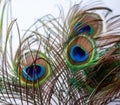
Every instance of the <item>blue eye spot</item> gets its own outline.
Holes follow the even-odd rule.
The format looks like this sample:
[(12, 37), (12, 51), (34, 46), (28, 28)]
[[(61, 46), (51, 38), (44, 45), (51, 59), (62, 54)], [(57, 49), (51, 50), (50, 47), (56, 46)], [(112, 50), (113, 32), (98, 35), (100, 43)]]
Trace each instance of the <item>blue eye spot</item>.
[(78, 30), (79, 33), (82, 33), (87, 32), (89, 34), (91, 30), (91, 28), (88, 24), (87, 26), (85, 26)]
[(45, 71), (45, 67), (41, 65), (36, 65), (38, 64), (34, 65), (27, 66), (23, 69), (22, 73), (23, 77), (29, 81), (35, 81), (40, 78), (40, 77), (44, 75)]
[(77, 35), (83, 33), (88, 33), (86, 34), (90, 35), (94, 33), (94, 31), (92, 27), (89, 26), (91, 25), (88, 25), (84, 26), (79, 29), (78, 27), (81, 27), (79, 26), (83, 23), (80, 22), (76, 23), (73, 27), (74, 32), (75, 30), (75, 35)]
[(84, 49), (77, 45), (75, 45), (71, 47), (70, 50), (70, 56), (73, 61), (78, 62), (83, 62), (87, 60), (88, 58), (88, 51), (87, 53)]

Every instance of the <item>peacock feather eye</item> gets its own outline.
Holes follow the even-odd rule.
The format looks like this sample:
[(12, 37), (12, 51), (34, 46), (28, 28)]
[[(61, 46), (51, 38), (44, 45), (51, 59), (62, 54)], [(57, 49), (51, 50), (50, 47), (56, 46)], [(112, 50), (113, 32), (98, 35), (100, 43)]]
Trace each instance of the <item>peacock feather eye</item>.
[(84, 16), (79, 16), (74, 19), (71, 23), (70, 26), (71, 34), (76, 36), (77, 35), (83, 34), (84, 33), (93, 37), (94, 37), (100, 33), (102, 29), (102, 21), (100, 20), (102, 20), (100, 16), (98, 14), (94, 13), (83, 13), (82, 15)]
[(73, 28), (74, 34), (77, 35), (84, 33), (86, 33), (88, 35), (93, 35), (94, 34), (94, 30), (90, 25), (81, 26), (81, 28), (79, 28), (81, 24), (82, 25), (82, 23), (80, 22), (79, 22), (75, 24)]
[(80, 47), (82, 46), (77, 45), (73, 45), (70, 49), (70, 55), (71, 59), (75, 62), (82, 62), (88, 59), (88, 52), (82, 48)]
[(80, 35), (82, 36), (78, 36), (74, 38), (74, 39), (69, 42), (65, 49), (65, 58), (68, 65), (72, 70), (80, 69), (88, 66), (93, 63), (95, 58), (96, 58), (96, 54), (94, 53), (96, 53), (95, 44), (94, 40), (89, 37), (85, 35)]
[(46, 81), (50, 75), (51, 73), (51, 68), (49, 63), (47, 62), (46, 58), (47, 57), (42, 54), (39, 54), (36, 58), (36, 55), (32, 55), (32, 56), (28, 54), (27, 57), (26, 55), (24, 60), (22, 60), (21, 64), (21, 68), (19, 69), (20, 79), (22, 84), (25, 85), (32, 86), (34, 85), (36, 87), (40, 85)]
[(45, 71), (45, 67), (41, 65), (37, 64), (33, 65), (27, 66), (24, 68), (23, 69), (22, 74), (24, 78), (28, 80), (29, 81), (35, 81), (44, 75)]

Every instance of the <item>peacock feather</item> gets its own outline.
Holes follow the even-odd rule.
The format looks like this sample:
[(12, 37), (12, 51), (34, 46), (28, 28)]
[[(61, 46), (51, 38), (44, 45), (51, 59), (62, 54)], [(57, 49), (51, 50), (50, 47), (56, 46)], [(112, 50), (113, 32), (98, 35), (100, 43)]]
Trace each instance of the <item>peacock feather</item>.
[(69, 66), (71, 69), (72, 70), (78, 70), (76, 69), (80, 70), (80, 69), (88, 66), (93, 64), (94, 62), (95, 64), (96, 52), (96, 48), (95, 48), (96, 46), (94, 40), (93, 40), (89, 37), (85, 35), (81, 35), (74, 38), (74, 39), (70, 41), (70, 44), (69, 42), (65, 50), (65, 55), (66, 61)]
[[(27, 82), (27, 85), (32, 86), (34, 84), (36, 86), (42, 83), (50, 76), (51, 72), (52, 71), (49, 63), (48, 62), (47, 57), (46, 57), (42, 54), (36, 54), (36, 52), (31, 52), (31, 54), (29, 53), (24, 54), (21, 58), (21, 61), (18, 69), (15, 69), (18, 71), (16, 71), (18, 76), (20, 76), (21, 83), (26, 85)], [(23, 60), (22, 58), (23, 56)]]
[[(0, 16), (0, 41), (1, 39), (0, 55), (0, 102), (9, 105), (106, 105), (110, 103), (115, 101), (119, 101), (120, 95), (120, 15), (112, 16), (112, 10), (106, 7), (101, 1), (91, 2), (85, 5), (82, 5), (82, 2), (78, 4), (73, 5), (65, 16), (62, 10), (59, 17), (55, 17), (51, 15), (47, 15), (39, 19), (32, 25), (27, 29), (22, 36), (20, 32), (19, 26), (16, 19), (12, 20), (8, 19), (7, 23), (6, 34), (2, 31), (4, 27), (3, 21), (5, 21), (3, 17), (5, 15), (10, 11), (5, 12), (5, 8), (8, 8), (6, 4), (11, 2), (9, 1), (0, 1), (0, 6), (3, 6)], [(14, 39), (13, 33), (11, 33), (15, 30), (17, 30), (16, 36)], [(12, 43), (17, 40), (16, 46)]]

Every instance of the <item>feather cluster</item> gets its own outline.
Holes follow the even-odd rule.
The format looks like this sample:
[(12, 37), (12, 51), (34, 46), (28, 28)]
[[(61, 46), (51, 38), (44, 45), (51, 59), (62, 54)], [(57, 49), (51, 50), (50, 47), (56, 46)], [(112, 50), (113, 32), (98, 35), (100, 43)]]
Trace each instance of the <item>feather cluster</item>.
[[(16, 20), (10, 21), (7, 20), (8, 25), (7, 26), (6, 33), (3, 32), (4, 15), (8, 13), (7, 9), (9, 2), (5, 1), (5, 2), (0, 1), (0, 5), (3, 9), (0, 8), (0, 13), (2, 10), (2, 14), (0, 14), (0, 79), (0, 102), (9, 105), (105, 105), (115, 101), (119, 101), (120, 95), (120, 15), (112, 16), (112, 10), (103, 5), (100, 1), (91, 2), (83, 6), (82, 3), (76, 4), (71, 7), (65, 16), (61, 8), (61, 13), (59, 17), (55, 17), (51, 15), (47, 15), (37, 20), (30, 28), (25, 31), (24, 35), (21, 36), (18, 25)], [(12, 30), (15, 28), (17, 31), (17, 39), (13, 39)], [(12, 43), (17, 40), (16, 45)]]

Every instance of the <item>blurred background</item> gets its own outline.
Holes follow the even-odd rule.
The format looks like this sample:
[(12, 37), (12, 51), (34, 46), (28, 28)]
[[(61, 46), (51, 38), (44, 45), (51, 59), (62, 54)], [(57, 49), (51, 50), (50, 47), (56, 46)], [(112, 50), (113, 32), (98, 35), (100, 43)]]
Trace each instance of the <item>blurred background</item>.
[[(91, 1), (89, 0), (70, 0), (72, 1), (68, 0), (12, 0), (12, 12), (13, 18), (17, 18), (17, 21), (19, 25), (20, 29), (25, 29), (27, 28), (32, 24), (38, 19), (45, 15), (50, 14), (54, 15), (56, 18), (59, 14), (59, 8), (57, 8), (61, 5), (64, 9), (64, 10), (66, 13), (69, 8), (71, 4), (78, 3), (82, 1), (84, 2)], [(103, 0), (104, 4), (108, 7), (110, 7), (113, 11), (114, 14), (120, 14), (120, 0)], [(98, 0), (96, 0), (96, 1), (100, 1)], [(93, 1), (95, 1), (93, 0), (91, 0)]]

